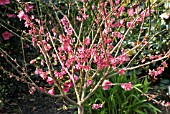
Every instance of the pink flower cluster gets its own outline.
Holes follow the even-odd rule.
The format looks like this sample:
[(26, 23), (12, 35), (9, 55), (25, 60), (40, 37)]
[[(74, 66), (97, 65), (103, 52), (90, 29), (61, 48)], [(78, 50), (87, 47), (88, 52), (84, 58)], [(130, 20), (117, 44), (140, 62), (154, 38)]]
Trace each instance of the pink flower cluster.
[(92, 107), (92, 109), (97, 109), (102, 108), (102, 104), (93, 104)]
[(62, 25), (63, 24), (65, 32), (66, 32), (68, 36), (72, 35), (72, 30), (71, 26), (68, 21), (66, 17), (64, 16), (61, 20)]
[(158, 67), (156, 71), (154, 70), (156, 69), (150, 70), (149, 68), (149, 73), (148, 74), (153, 77), (157, 77), (155, 76), (162, 74), (163, 70), (164, 72), (164, 67)]
[(43, 72), (43, 70), (41, 69), (37, 69), (36, 67), (35, 74), (40, 75), (40, 76), (44, 81), (47, 77), (48, 73), (48, 70), (47, 72)]
[(30, 21), (29, 20), (29, 18), (28, 17), (22, 9), (18, 14), (19, 15), (17, 15), (20, 20)]
[[(40, 76), (42, 79), (47, 81), (47, 83), (51, 85), (54, 84), (54, 79), (48, 76), (48, 71), (45, 72), (44, 73), (42, 69), (36, 69), (35, 74), (40, 75)], [(70, 79), (64, 82), (63, 85), (63, 90), (64, 92), (68, 92), (70, 89), (71, 87), (72, 89), (73, 85), (71, 78)], [(62, 80), (63, 79), (63, 75), (67, 74), (66, 73), (63, 69), (61, 72), (59, 72), (55, 70), (54, 72), (54, 76), (59, 79)], [(54, 93), (54, 89), (50, 89), (48, 92), (48, 93), (53, 95)], [(74, 76), (74, 81), (77, 81), (78, 79), (78, 78), (75, 74)]]
[[(100, 2), (100, 4), (97, 8), (93, 7), (93, 9), (97, 9), (98, 13), (96, 13), (96, 19), (94, 24), (99, 24), (103, 18), (104, 19), (101, 33), (97, 36), (95, 40), (91, 38), (91, 35), (87, 36), (83, 33), (84, 36), (80, 35), (74, 35), (78, 31), (73, 29), (71, 24), (65, 15), (60, 21), (64, 29), (64, 33), (58, 35), (57, 26), (52, 24), (52, 20), (49, 23), (52, 29), (47, 31), (43, 20), (36, 19), (33, 15), (29, 17), (25, 12), (29, 12), (33, 10), (33, 6), (27, 3), (24, 4), (25, 10), (20, 11), (17, 16), (21, 20), (25, 20), (25, 27), (28, 27), (29, 31), (29, 35), (32, 35), (32, 43), (38, 46), (40, 50), (41, 54), (47, 53), (50, 56), (49, 59), (52, 63), (50, 67), (54, 69), (60, 64), (59, 69), (52, 71), (52, 76), (48, 75), (50, 71), (43, 69), (45, 61), (41, 59), (41, 66), (35, 70), (35, 74), (39, 75), (42, 79), (46, 81), (49, 85), (53, 86), (56, 79), (59, 83), (64, 92), (68, 92), (73, 86), (73, 82), (78, 80), (80, 76), (75, 76), (81, 74), (80, 71), (85, 72), (91, 70), (92, 65), (94, 65), (95, 69), (100, 70), (104, 68), (108, 68), (110, 66), (118, 73), (121, 75), (125, 75), (125, 68), (117, 68), (121, 65), (130, 60), (130, 59), (123, 48), (118, 54), (112, 53), (111, 52), (114, 48), (115, 42), (115, 38), (118, 42), (121, 41), (126, 40), (124, 35), (120, 32), (116, 31), (117, 27), (121, 27), (134, 28), (136, 23), (134, 20), (134, 15), (139, 13), (140, 9), (139, 7), (127, 9), (127, 14), (131, 19), (121, 19), (122, 14), (126, 13), (125, 6), (116, 7), (120, 2), (120, 0), (117, 0), (112, 4), (113, 16), (109, 16), (109, 14), (106, 8), (107, 2)], [(82, 21), (88, 19), (89, 15), (85, 14), (85, 9), (82, 8), (79, 12), (80, 16), (76, 16), (78, 21)], [(107, 90), (114, 85), (113, 83), (108, 80), (104, 80), (101, 86), (102, 86), (104, 90)], [(149, 10), (145, 10), (144, 12), (141, 12), (140, 16), (137, 20), (137, 23), (140, 24), (146, 16), (149, 16)], [(124, 90), (129, 91), (131, 90), (133, 86), (131, 82), (123, 83), (120, 85)], [(55, 41), (56, 45), (56, 54), (53, 53), (52, 46), (50, 42), (51, 38)], [(95, 80), (90, 79), (90, 75), (85, 81), (88, 88)], [(156, 73), (159, 74), (163, 72), (163, 67), (158, 67), (157, 70), (159, 70), (149, 74), (155, 76)], [(55, 88), (52, 87), (48, 89), (48, 94), (55, 95)], [(102, 104), (93, 104), (92, 109), (102, 108)], [(74, 79), (67, 75), (67, 69), (69, 73), (73, 73)], [(29, 64), (34, 64), (37, 60), (32, 60)], [(54, 61), (57, 65), (52, 66)], [(43, 36), (43, 39), (40, 39), (39, 36)], [(87, 0), (82, 0), (83, 3)], [(129, 20), (129, 22), (125, 21)], [(115, 30), (114, 32), (111, 30)], [(10, 36), (8, 32), (8, 36)]]
[(165, 100), (161, 101), (157, 102), (159, 103), (156, 103), (166, 107), (170, 107), (170, 102), (166, 102)]
[(87, 81), (87, 87), (89, 86), (94, 82), (92, 81), (94, 80), (90, 79), (88, 80)]
[[(113, 68), (114, 68), (118, 65), (123, 64), (125, 62), (129, 61), (130, 59), (127, 54), (126, 54), (124, 50), (122, 50), (122, 54), (120, 55), (116, 58), (111, 57), (110, 60), (111, 63)], [(122, 68), (122, 70), (123, 70), (123, 69)]]
[(108, 88), (109, 88), (113, 85), (110, 81), (106, 80), (104, 80), (102, 84), (102, 86), (104, 90), (108, 90)]
[(131, 84), (133, 83), (129, 82), (127, 83), (122, 83), (121, 86), (124, 90), (129, 91), (131, 90), (133, 85)]
[[(111, 19), (109, 17), (106, 19), (110, 20), (108, 22), (110, 23), (107, 23), (107, 20), (106, 23), (107, 24), (105, 29), (103, 30), (107, 31), (105, 30), (109, 30), (108, 27), (109, 26), (110, 28), (121, 27), (119, 26), (124, 27), (126, 23), (127, 28), (132, 28), (130, 29), (134, 28), (136, 23), (139, 24), (144, 20), (144, 18), (149, 16), (150, 15), (149, 11), (150, 13), (149, 9), (147, 9), (143, 11), (140, 14), (140, 10), (141, 10), (138, 3), (136, 4), (132, 4), (136, 7), (134, 9), (133, 7), (128, 9), (127, 8), (127, 12), (125, 12), (125, 6), (116, 7), (118, 3), (119, 5), (120, 1), (121, 0), (116, 0), (115, 4), (112, 2), (111, 4), (114, 17), (116, 17), (118, 19), (116, 23), (115, 19), (116, 20), (115, 18)], [(100, 2), (100, 4), (98, 8), (98, 13), (100, 14), (97, 14), (102, 16), (102, 18), (104, 18), (108, 16), (108, 14), (105, 7), (106, 7), (107, 3), (108, 2)], [(130, 18), (130, 21), (129, 22), (125, 22), (125, 20), (124, 19), (120, 19), (121, 17), (124, 13), (127, 13)], [(133, 17), (136, 15), (141, 15), (139, 16), (141, 17), (137, 18), (136, 22), (133, 22), (135, 18)], [(100, 22), (99, 21), (97, 18), (96, 23)]]
[(54, 88), (51, 88), (48, 92), (48, 94), (54, 95), (55, 93), (54, 92)]
[(162, 57), (162, 55), (151, 55), (150, 58), (150, 60), (158, 59)]
[[(122, 82), (121, 87), (127, 91), (130, 91), (131, 90), (133, 85), (131, 84), (133, 83), (129, 82), (127, 83), (123, 83)], [(114, 84), (110, 82), (111, 81), (105, 80), (104, 81), (102, 84), (102, 86), (104, 90), (107, 90)]]
[(85, 20), (90, 16), (84, 13), (84, 8), (83, 8), (78, 12), (80, 15), (81, 16), (77, 16), (76, 19), (81, 22), (81, 21)]
[(10, 4), (10, 0), (0, 0), (0, 5), (3, 5)]
[(54, 82), (53, 78), (49, 77), (48, 76), (47, 81), (50, 85), (54, 83)]
[(67, 93), (70, 89), (71, 88), (73, 87), (73, 82), (72, 84), (71, 78), (70, 81), (69, 79), (67, 83), (67, 81), (65, 82), (64, 83), (63, 87), (63, 91)]
[[(64, 82), (63, 86), (63, 90), (64, 92), (68, 92), (70, 89), (71, 88), (73, 87), (73, 83), (71, 79), (70, 77), (70, 79)], [(75, 74), (74, 76), (74, 80), (75, 82), (79, 79), (78, 78)]]
[(149, 68), (149, 73), (148, 74), (153, 77), (155, 77), (161, 74), (162, 74), (163, 70), (164, 72), (164, 67), (168, 67), (167, 66), (166, 62), (163, 62), (162, 67), (158, 67), (155, 71), (155, 69), (151, 70)]
[(27, 2), (25, 4), (25, 11), (27, 12), (31, 12), (29, 11), (33, 10), (33, 6), (31, 5)]

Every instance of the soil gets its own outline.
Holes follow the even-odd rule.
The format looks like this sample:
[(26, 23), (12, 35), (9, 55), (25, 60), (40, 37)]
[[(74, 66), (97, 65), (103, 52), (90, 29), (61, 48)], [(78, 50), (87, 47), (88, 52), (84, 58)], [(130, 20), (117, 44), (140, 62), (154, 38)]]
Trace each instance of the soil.
[[(67, 104), (68, 102), (62, 99), (49, 97), (49, 96), (40, 93), (36, 93), (33, 95), (24, 94), (14, 95), (9, 96), (4, 100), (0, 100), (0, 114), (74, 114), (76, 111), (77, 110), (73, 108), (69, 108), (69, 106)], [(170, 109), (169, 107), (169, 112), (165, 107), (161, 107), (160, 105), (156, 106), (163, 112), (158, 114), (170, 114)], [(148, 114), (150, 114), (149, 111)]]
[(17, 97), (13, 96), (12, 95), (7, 98), (4, 103), (1, 100), (0, 110), (0, 114), (74, 114), (75, 110), (73, 109), (69, 109), (67, 105), (66, 101), (62, 100), (64, 99), (53, 98), (46, 95), (40, 94), (41, 93), (37, 93), (33, 95), (21, 95)]

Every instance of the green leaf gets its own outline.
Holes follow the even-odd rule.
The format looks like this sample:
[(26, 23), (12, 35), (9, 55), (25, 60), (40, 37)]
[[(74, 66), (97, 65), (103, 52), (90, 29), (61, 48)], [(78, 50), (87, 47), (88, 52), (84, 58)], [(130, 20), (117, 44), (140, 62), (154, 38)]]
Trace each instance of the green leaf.
[(142, 86), (142, 84), (141, 84), (137, 84), (133, 86), (138, 87)]
[(133, 110), (139, 114), (146, 114), (140, 110), (139, 110), (135, 109), (137, 110)]

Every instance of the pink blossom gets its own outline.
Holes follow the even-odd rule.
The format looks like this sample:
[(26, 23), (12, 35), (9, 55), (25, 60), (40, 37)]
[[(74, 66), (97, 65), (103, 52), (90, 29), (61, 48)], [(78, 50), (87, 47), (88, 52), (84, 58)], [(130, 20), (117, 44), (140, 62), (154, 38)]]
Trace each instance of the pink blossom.
[(135, 14), (138, 14), (140, 10), (140, 7), (138, 5), (135, 9)]
[(89, 16), (90, 15), (82, 14), (82, 17), (86, 20)]
[(78, 80), (78, 76), (74, 75), (74, 81), (76, 82)]
[(74, 84), (70, 81), (71, 82), (66, 82), (64, 83), (64, 87), (63, 88), (64, 92), (68, 92), (73, 85)]
[(164, 67), (158, 67), (157, 70), (158, 74), (162, 74), (163, 70), (164, 72)]
[(124, 6), (120, 6), (120, 8), (118, 10), (119, 12), (123, 12), (125, 10)]
[(149, 73), (147, 73), (151, 76), (155, 76), (155, 70), (154, 69), (152, 70), (149, 69)]
[(131, 8), (130, 9), (129, 8), (127, 12), (129, 16), (133, 16), (134, 14), (134, 10), (135, 9)]
[(9, 77), (12, 78), (13, 76), (13, 74), (10, 74)]
[(46, 51), (49, 51), (51, 49), (51, 45), (50, 44), (46, 44), (44, 47)]
[(167, 64), (164, 60), (163, 65), (163, 67), (167, 67)]
[(34, 91), (36, 91), (36, 88), (32, 86), (31, 89)]
[(85, 70), (89, 70), (90, 68), (90, 66), (86, 65), (87, 66), (83, 66), (84, 71)]
[(49, 94), (54, 95), (54, 89), (52, 87), (48, 92)]
[(36, 61), (36, 59), (34, 59), (30, 61), (30, 64), (34, 64)]
[(53, 78), (49, 77), (48, 76), (47, 81), (49, 84), (53, 84), (54, 82)]
[(135, 24), (131, 21), (126, 23), (128, 24), (126, 25), (128, 29), (129, 28), (134, 28), (135, 26)]
[(39, 75), (37, 74), (39, 74), (43, 72), (43, 70), (41, 69), (37, 69), (36, 67), (35, 74)]
[(144, 18), (137, 18), (137, 21), (136, 19), (137, 24), (140, 24), (142, 22)]
[(152, 70), (149, 69), (149, 73), (148, 74), (153, 77), (157, 77), (155, 76), (162, 74), (163, 70), (164, 72), (164, 67), (158, 67), (156, 72), (154, 69)]
[(57, 77), (59, 79), (63, 79), (63, 77), (62, 73), (55, 71), (54, 72), (55, 77)]
[(18, 14), (19, 15), (17, 15), (19, 19), (20, 17), (20, 22), (22, 19), (26, 20), (27, 16), (22, 9)]
[(150, 55), (150, 60), (156, 59), (155, 58), (155, 56), (153, 54), (151, 57)]
[(104, 90), (108, 90), (108, 88), (109, 88), (113, 85), (110, 81), (106, 80), (104, 80), (104, 83), (103, 81), (102, 86)]
[(166, 102), (165, 105), (166, 107), (170, 107), (170, 102)]
[(78, 16), (77, 15), (76, 19), (81, 22), (82, 20), (82, 18)]
[(110, 61), (113, 67), (115, 67), (119, 64), (119, 60), (115, 58), (110, 58)]
[(2, 34), (2, 35), (4, 39), (5, 40), (9, 40), (12, 36), (13, 35), (9, 32), (7, 31), (3, 33)]
[(39, 34), (43, 34), (44, 32), (44, 28), (45, 27), (41, 26), (40, 25)]
[(14, 14), (7, 14), (8, 18), (16, 17), (16, 15)]
[(31, 12), (29, 11), (33, 10), (33, 6), (31, 5), (27, 2), (25, 4), (25, 11), (27, 12)]
[(40, 20), (39, 19), (35, 19), (35, 21), (39, 24), (40, 24)]
[(35, 93), (33, 91), (29, 90), (29, 93), (31, 94)]
[[(124, 52), (122, 52), (122, 55), (118, 56), (117, 59), (119, 60), (119, 64), (123, 64), (125, 62), (129, 61), (130, 59), (126, 53)], [(123, 51), (123, 50), (122, 49), (122, 51)]]
[(102, 108), (102, 104), (93, 104), (92, 107), (92, 109), (97, 109)]
[(48, 72), (40, 72), (39, 74), (41, 78), (46, 79), (47, 77)]
[(125, 69), (123, 68), (119, 70), (119, 75), (124, 75), (125, 73)]
[(63, 91), (67, 93), (68, 92), (70, 88), (66, 86), (67, 87), (63, 87)]
[(3, 5), (10, 4), (10, 0), (0, 0), (0, 5)]
[(41, 87), (39, 87), (39, 90), (42, 92), (44, 92), (44, 89)]
[(41, 65), (44, 66), (45, 61), (43, 60), (41, 60)]
[(149, 9), (147, 9), (141, 12), (141, 16), (142, 18), (147, 17), (151, 14), (149, 13), (152, 12), (154, 11), (152, 10), (149, 12)]
[(119, 4), (120, 2), (120, 0), (116, 0), (116, 2), (114, 3)]
[(71, 88), (73, 85), (71, 81), (70, 82), (66, 82), (65, 81), (64, 86), (67, 87)]
[(95, 8), (94, 3), (92, 6), (92, 10), (96, 9)]
[(52, 28), (53, 35), (56, 36), (56, 29), (54, 28)]
[(68, 22), (66, 16), (64, 16), (61, 20), (62, 24), (66, 27), (68, 24)]
[(88, 37), (84, 39), (85, 46), (86, 44), (88, 46), (90, 43), (90, 38)]
[(65, 30), (66, 33), (67, 31), (67, 35), (70, 35), (68, 36), (72, 35), (72, 28), (70, 27), (66, 29)]
[(93, 80), (89, 79), (91, 80), (87, 80), (87, 86), (90, 86), (93, 82)]
[(123, 25), (124, 23), (124, 19), (120, 19), (119, 21), (120, 25)]
[(122, 82), (121, 87), (127, 91), (131, 90), (133, 85), (132, 86), (131, 82), (127, 82), (129, 83), (123, 83)]

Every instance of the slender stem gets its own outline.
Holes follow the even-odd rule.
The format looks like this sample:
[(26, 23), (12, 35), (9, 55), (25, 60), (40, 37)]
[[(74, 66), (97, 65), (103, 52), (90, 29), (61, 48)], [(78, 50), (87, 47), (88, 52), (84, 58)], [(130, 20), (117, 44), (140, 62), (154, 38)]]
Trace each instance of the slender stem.
[[(73, 83), (74, 88), (76, 93), (77, 99), (79, 101), (80, 101), (80, 97), (78, 93), (77, 87), (75, 83), (75, 81), (73, 75), (72, 76), (66, 67), (65, 69), (63, 62), (61, 60), (59, 54), (58, 56), (58, 52), (56, 48), (52, 38), (50, 32), (48, 32), (50, 37), (51, 42), (53, 46), (54, 50), (61, 65), (70, 77)], [(61, 91), (65, 98), (73, 103), (73, 104), (78, 105), (77, 103), (76, 103), (67, 96), (65, 94), (63, 91), (64, 90)]]
[(108, 74), (111, 67), (109, 66), (107, 70), (104, 74), (104, 76), (100, 79), (96, 85), (92, 90), (81, 102), (82, 104), (94, 94), (100, 85), (105, 79), (107, 77), (107, 73)]
[(158, 59), (148, 62), (147, 63), (136, 66), (128, 68), (125, 69), (127, 70), (131, 70), (139, 68), (150, 64), (164, 59), (169, 57), (167, 56), (163, 56), (165, 57), (162, 57)]
[[(148, 43), (145, 43), (136, 54), (135, 54), (126, 67), (126, 68), (129, 67), (129, 66), (136, 57), (142, 50), (147, 44)], [(155, 36), (167, 30), (165, 30), (165, 29), (157, 33), (150, 38), (148, 42), (152, 40)], [(141, 42), (140, 46), (142, 44)]]
[[(126, 70), (132, 70), (145, 66), (158, 61), (165, 59), (170, 57), (170, 49), (165, 55), (165, 56), (158, 59), (153, 60), (144, 64), (139, 65), (132, 67), (127, 68), (124, 70), (128, 71)], [(119, 73), (113, 73), (115, 74), (111, 74), (106, 77), (109, 78), (110, 78), (118, 74)]]

